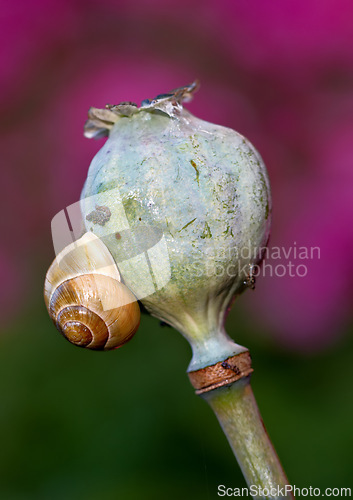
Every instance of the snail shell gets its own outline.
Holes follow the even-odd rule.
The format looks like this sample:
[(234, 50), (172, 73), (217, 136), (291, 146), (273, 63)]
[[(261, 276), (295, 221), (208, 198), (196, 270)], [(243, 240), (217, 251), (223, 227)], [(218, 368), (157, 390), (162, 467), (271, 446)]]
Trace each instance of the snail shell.
[(111, 255), (103, 242), (89, 231), (78, 240), (64, 249), (53, 262), (48, 271), (46, 277), (44, 291), (45, 302), (49, 313), (57, 329), (73, 344), (95, 350), (109, 350), (119, 347), (131, 339), (139, 326), (140, 318), (140, 310), (134, 295), (121, 281), (120, 273)]

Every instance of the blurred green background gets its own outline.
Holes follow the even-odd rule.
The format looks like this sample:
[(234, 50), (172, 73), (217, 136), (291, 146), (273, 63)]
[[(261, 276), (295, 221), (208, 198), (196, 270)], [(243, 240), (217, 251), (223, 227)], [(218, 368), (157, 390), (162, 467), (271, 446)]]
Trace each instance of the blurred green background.
[[(240, 487), (245, 484), (230, 448), (215, 418), (207, 404), (195, 395), (185, 373), (190, 357), (190, 348), (180, 334), (168, 327), (161, 327), (158, 321), (148, 316), (143, 316), (141, 328), (130, 343), (114, 352), (90, 352), (72, 346), (59, 335), (50, 321), (42, 303), (38, 302), (16, 327), (0, 339), (0, 384), (1, 401), (0, 418), (1, 440), (0, 467), (1, 475), (0, 498), (15, 500), (65, 499), (69, 500), (158, 499), (217, 499), (217, 486)], [(236, 339), (250, 348), (254, 365), (253, 387), (266, 425), (291, 482), (300, 487), (333, 487), (352, 486), (353, 369), (352, 364), (353, 344), (351, 335), (326, 353), (307, 356), (288, 354), (252, 332), (252, 319), (241, 315), (241, 297), (228, 319), (228, 332), (237, 332)]]

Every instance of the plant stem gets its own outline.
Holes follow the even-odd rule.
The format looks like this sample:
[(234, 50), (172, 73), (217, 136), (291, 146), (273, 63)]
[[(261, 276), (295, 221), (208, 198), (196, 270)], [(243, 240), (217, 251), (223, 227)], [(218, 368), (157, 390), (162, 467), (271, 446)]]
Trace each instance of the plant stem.
[[(251, 486), (256, 487), (254, 498), (293, 499), (294, 497), (291, 493), (285, 491), (285, 486), (289, 484), (273, 446), (266, 431), (250, 384), (250, 375), (238, 380), (232, 384), (221, 387), (202, 394), (215, 413), (226, 435), (252, 494)], [(258, 495), (259, 489), (266, 489), (263, 495)]]

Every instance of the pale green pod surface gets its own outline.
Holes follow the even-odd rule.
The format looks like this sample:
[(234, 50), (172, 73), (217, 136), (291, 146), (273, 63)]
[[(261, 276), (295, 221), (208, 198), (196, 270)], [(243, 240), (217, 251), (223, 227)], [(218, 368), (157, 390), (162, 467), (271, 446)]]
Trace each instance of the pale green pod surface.
[(86, 229), (101, 237), (115, 259), (124, 281), (150, 313), (176, 328), (190, 341), (193, 349), (193, 358), (189, 369), (194, 370), (217, 362), (245, 350), (230, 340), (224, 330), (223, 325), (226, 312), (234, 296), (242, 291), (251, 279), (252, 267), (260, 262), (269, 236), (271, 209), (269, 182), (265, 166), (259, 154), (249, 141), (233, 130), (198, 119), (182, 107), (182, 100), (189, 96), (194, 87), (189, 86), (144, 103), (141, 108), (125, 103), (106, 110), (90, 110), (90, 120), (86, 125), (86, 136), (104, 135), (109, 132), (108, 140), (92, 161), (82, 195), (81, 206)]

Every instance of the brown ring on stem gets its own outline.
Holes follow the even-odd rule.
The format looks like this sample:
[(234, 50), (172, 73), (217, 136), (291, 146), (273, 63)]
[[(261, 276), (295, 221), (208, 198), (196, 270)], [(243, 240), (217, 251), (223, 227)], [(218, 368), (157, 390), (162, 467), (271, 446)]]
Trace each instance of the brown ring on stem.
[(217, 388), (223, 386), (230, 384), (242, 378), (247, 376), (253, 372), (251, 365), (251, 358), (249, 350), (233, 356), (225, 360), (198, 370), (189, 372), (188, 375), (191, 383), (196, 390), (195, 393), (199, 395)]

